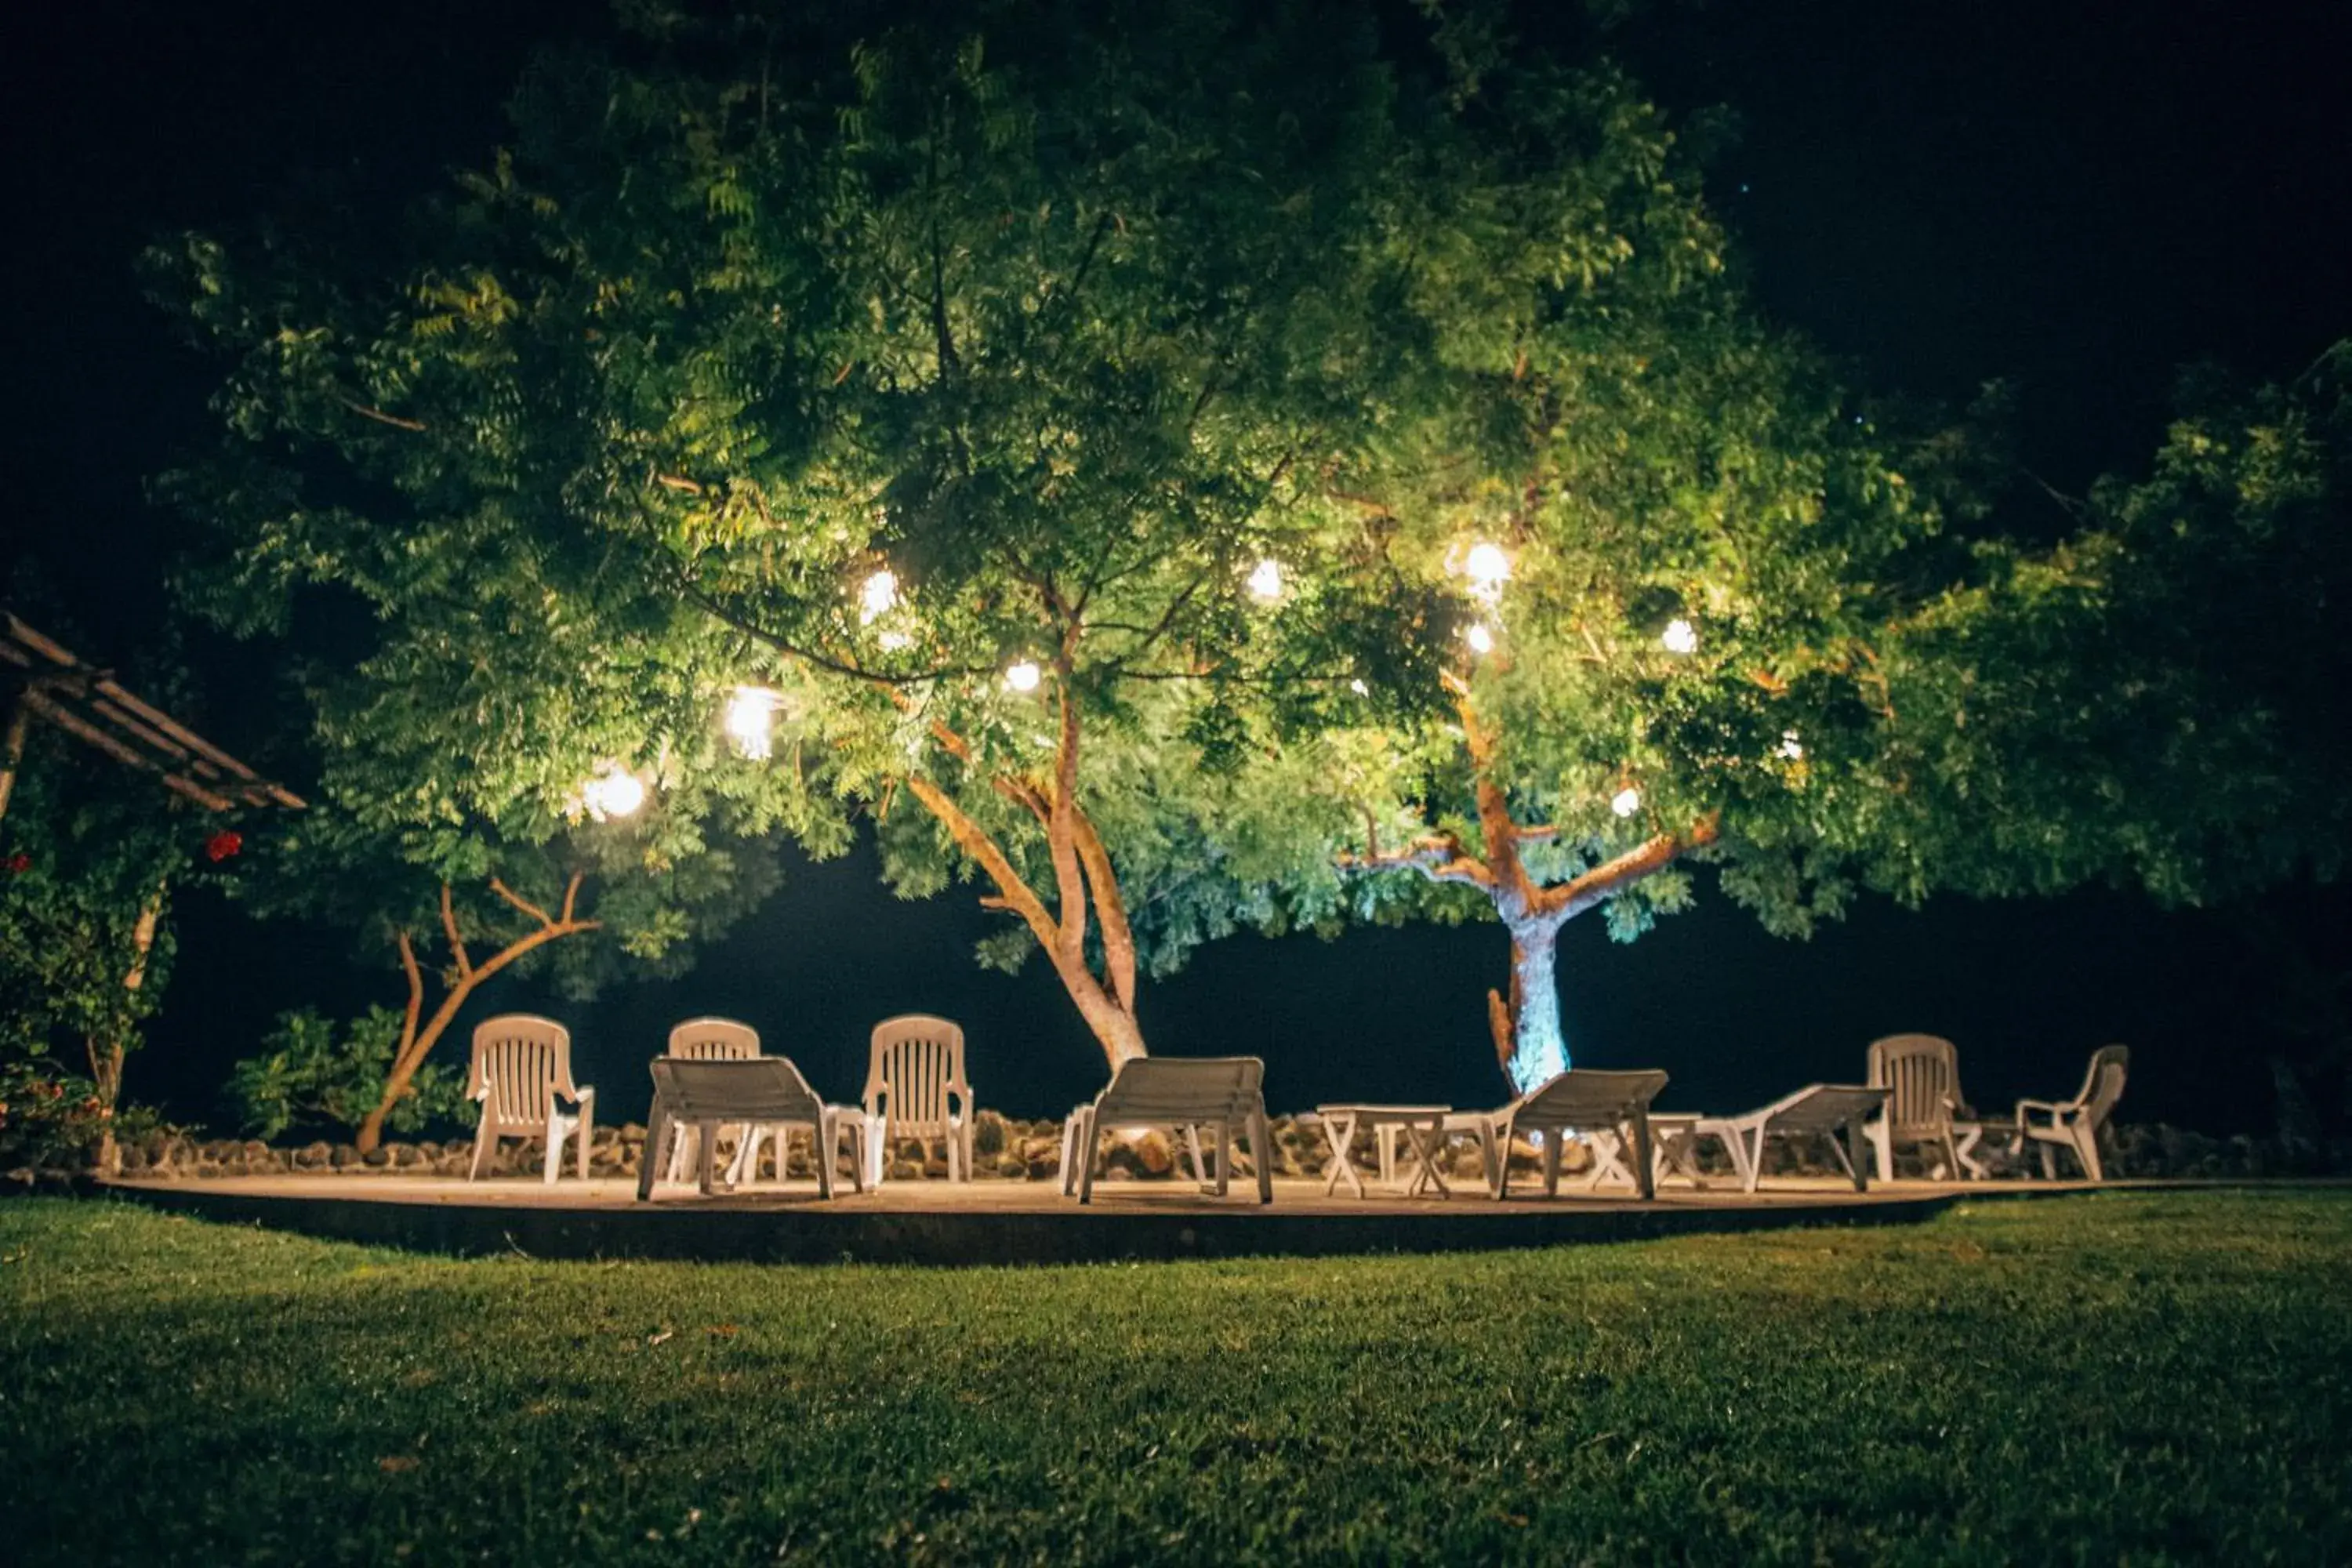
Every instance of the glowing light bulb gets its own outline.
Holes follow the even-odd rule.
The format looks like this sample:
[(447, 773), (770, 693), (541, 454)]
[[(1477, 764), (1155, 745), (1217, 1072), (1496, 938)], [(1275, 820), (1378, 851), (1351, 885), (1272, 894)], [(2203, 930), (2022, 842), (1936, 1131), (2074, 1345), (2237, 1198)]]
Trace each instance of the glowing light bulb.
[(1369, 685), (1362, 679), (1359, 678), (1351, 679), (1349, 683), (1349, 690), (1359, 697), (1368, 697), (1370, 693)]
[(598, 773), (582, 785), (581, 801), (589, 815), (598, 822), (632, 816), (642, 806), (646, 795), (645, 784), (631, 772), (615, 763), (604, 763)]
[(1790, 730), (1784, 731), (1775, 754), (1783, 759), (1793, 762), (1801, 760), (1806, 753), (1796, 731)]
[(733, 690), (724, 712), (723, 726), (738, 753), (751, 760), (764, 760), (772, 754), (772, 718), (782, 699), (777, 692), (754, 686), (739, 686)]
[(1005, 686), (1014, 692), (1024, 694), (1035, 691), (1042, 682), (1042, 669), (1034, 661), (1023, 660), (1011, 665), (1005, 669), (1003, 677)]
[(1263, 603), (1271, 603), (1279, 599), (1284, 592), (1284, 579), (1280, 563), (1269, 557), (1259, 561), (1246, 581), (1247, 590), (1253, 597)]
[(1501, 584), (1510, 579), (1512, 571), (1509, 555), (1498, 545), (1486, 541), (1472, 546), (1465, 559), (1464, 569), (1477, 588), (1490, 594), (1498, 591)]
[(1661, 635), (1661, 642), (1667, 650), (1677, 655), (1689, 655), (1695, 653), (1698, 645), (1697, 633), (1690, 621), (1681, 618), (1675, 618), (1668, 623)]
[(866, 578), (860, 590), (861, 607), (860, 612), (861, 625), (866, 625), (896, 607), (898, 602), (898, 583), (894, 574), (887, 568), (877, 570)]
[(1614, 815), (1622, 818), (1630, 817), (1641, 809), (1642, 796), (1638, 789), (1631, 785), (1627, 785), (1617, 792), (1612, 798), (1610, 805)]

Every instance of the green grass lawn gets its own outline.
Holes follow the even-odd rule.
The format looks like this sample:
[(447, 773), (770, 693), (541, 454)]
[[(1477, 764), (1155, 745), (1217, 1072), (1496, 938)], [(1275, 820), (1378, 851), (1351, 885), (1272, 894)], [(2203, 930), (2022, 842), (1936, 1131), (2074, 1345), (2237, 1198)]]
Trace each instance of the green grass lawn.
[(1339, 1560), (2348, 1561), (2352, 1547), (2352, 1192), (2111, 1194), (1966, 1205), (1920, 1228), (1831, 1229), (1451, 1258), (1197, 1263), (1006, 1271), (439, 1260), (211, 1225), (113, 1203), (23, 1200), (0, 1205), (0, 1552), (26, 1563), (1130, 1561)]

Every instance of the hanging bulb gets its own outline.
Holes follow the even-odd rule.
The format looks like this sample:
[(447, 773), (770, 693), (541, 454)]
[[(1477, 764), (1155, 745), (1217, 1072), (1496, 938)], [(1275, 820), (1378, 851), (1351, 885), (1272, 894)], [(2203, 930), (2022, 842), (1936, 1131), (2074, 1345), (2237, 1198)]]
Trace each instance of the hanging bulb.
[(1473, 623), (1463, 631), (1465, 640), (1475, 653), (1482, 656), (1492, 652), (1495, 646), (1495, 638), (1490, 628), (1482, 623)]
[(898, 584), (895, 574), (886, 567), (877, 570), (866, 578), (860, 590), (860, 625), (868, 625), (898, 605)]
[(781, 700), (779, 694), (767, 689), (751, 686), (736, 686), (729, 700), (723, 717), (723, 726), (739, 754), (754, 761), (769, 758), (772, 751), (772, 718)]
[(1498, 544), (1482, 541), (1472, 547), (1465, 557), (1464, 569), (1472, 581), (1474, 591), (1490, 596), (1499, 592), (1500, 586), (1511, 578), (1512, 567), (1508, 555)]
[(1281, 565), (1270, 557), (1258, 562), (1246, 582), (1247, 590), (1253, 597), (1262, 603), (1271, 604), (1281, 597), (1285, 586)]
[(1806, 753), (1796, 730), (1785, 731), (1776, 752), (1776, 755), (1790, 762), (1801, 761)]
[(642, 806), (646, 796), (645, 785), (634, 773), (610, 762), (581, 787), (581, 802), (591, 817), (597, 822), (631, 816)]
[(1640, 810), (1642, 804), (1642, 795), (1638, 789), (1629, 784), (1620, 789), (1612, 798), (1610, 805), (1614, 815), (1622, 818), (1631, 817)]
[(1669, 652), (1686, 656), (1696, 652), (1698, 645), (1697, 633), (1690, 621), (1678, 617), (1669, 622), (1662, 633), (1661, 642)]
[(1007, 667), (1003, 679), (1007, 688), (1016, 693), (1024, 694), (1034, 692), (1042, 683), (1042, 669), (1034, 661), (1023, 660)]
[(1370, 689), (1362, 679), (1351, 679), (1348, 685), (1352, 693), (1360, 697), (1369, 697)]

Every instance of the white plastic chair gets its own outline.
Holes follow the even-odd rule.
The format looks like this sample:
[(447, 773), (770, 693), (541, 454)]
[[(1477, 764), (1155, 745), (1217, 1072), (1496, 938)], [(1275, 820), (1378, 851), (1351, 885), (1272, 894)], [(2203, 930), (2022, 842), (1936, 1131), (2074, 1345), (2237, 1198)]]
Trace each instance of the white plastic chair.
[(842, 1134), (847, 1133), (853, 1184), (865, 1190), (856, 1140), (863, 1133), (863, 1114), (855, 1109), (822, 1103), (792, 1061), (780, 1056), (750, 1058), (695, 1060), (656, 1058), (649, 1064), (655, 1089), (645, 1157), (641, 1159), (637, 1197), (649, 1200), (657, 1171), (665, 1167), (682, 1133), (691, 1127), (699, 1131), (698, 1188), (706, 1195), (715, 1191), (715, 1131), (727, 1122), (779, 1127), (806, 1125), (814, 1132), (817, 1152), (816, 1176), (820, 1196), (830, 1199)]
[(898, 1138), (944, 1139), (950, 1182), (970, 1181), (973, 1163), (972, 1093), (965, 1074), (963, 1033), (956, 1023), (933, 1016), (908, 1015), (883, 1020), (872, 1032), (868, 1078), (861, 1095), (866, 1115), (866, 1184), (877, 1186), (885, 1177), (891, 1147)]
[[(549, 1018), (526, 1015), (504, 1015), (485, 1021), (475, 1029), (467, 1091), (482, 1106), (468, 1180), (478, 1179), (488, 1166), (498, 1140), (508, 1136), (545, 1137), (544, 1182), (556, 1182), (565, 1137), (575, 1140), (577, 1174), (584, 1180), (588, 1175), (594, 1089), (574, 1085), (569, 1059), (570, 1041), (566, 1027)], [(557, 1105), (558, 1098), (573, 1102), (577, 1110), (567, 1114)]]
[(1124, 1062), (1096, 1100), (1076, 1108), (1065, 1122), (1061, 1165), (1063, 1193), (1089, 1204), (1101, 1133), (1120, 1129), (1150, 1128), (1185, 1131), (1190, 1139), (1195, 1129), (1214, 1128), (1216, 1138), (1216, 1179), (1202, 1185), (1220, 1197), (1227, 1194), (1236, 1134), (1245, 1132), (1249, 1140), (1261, 1204), (1272, 1202), (1271, 1152), (1262, 1090), (1264, 1064), (1258, 1058), (1136, 1058)]
[(1480, 1119), (1480, 1137), (1491, 1194), (1498, 1202), (1508, 1194), (1510, 1143), (1521, 1132), (1541, 1136), (1545, 1195), (1557, 1196), (1562, 1145), (1570, 1133), (1607, 1130), (1630, 1154), (1630, 1166), (1640, 1198), (1654, 1199), (1656, 1186), (1647, 1109), (1668, 1082), (1668, 1075), (1660, 1068), (1625, 1071), (1572, 1068), (1543, 1083), (1515, 1102)]
[(2066, 1103), (2021, 1100), (2015, 1111), (2021, 1144), (2038, 1144), (2044, 1179), (2056, 1180), (2056, 1153), (2061, 1148), (2074, 1152), (2087, 1180), (2097, 1183), (2105, 1181), (2097, 1139), (2125, 1089), (2129, 1061), (2128, 1047), (2112, 1044), (2095, 1051), (2079, 1094)]
[(1969, 1113), (1958, 1089), (1956, 1048), (1948, 1039), (1923, 1034), (1903, 1034), (1874, 1040), (1869, 1047), (1867, 1086), (1889, 1090), (1884, 1112), (1864, 1129), (1875, 1154), (1880, 1180), (1893, 1180), (1895, 1145), (1905, 1142), (1939, 1152), (1943, 1157), (1932, 1173), (1937, 1180), (1949, 1175), (1979, 1178), (1985, 1168), (1963, 1144), (1959, 1133)]
[(1857, 1191), (1867, 1190), (1864, 1119), (1874, 1111), (1883, 1111), (1892, 1094), (1886, 1088), (1816, 1084), (1800, 1089), (1756, 1111), (1735, 1117), (1702, 1117), (1696, 1123), (1695, 1136), (1715, 1136), (1729, 1149), (1744, 1193), (1755, 1193), (1759, 1183), (1766, 1141), (1774, 1137), (1814, 1137), (1826, 1139)]
[[(685, 1021), (670, 1030), (667, 1055), (673, 1060), (735, 1060), (757, 1058), (762, 1054), (757, 1031), (740, 1022), (719, 1017), (701, 1017)], [(749, 1128), (740, 1130), (738, 1153), (728, 1176), (730, 1184), (740, 1181), (745, 1169), (756, 1170), (756, 1133)], [(694, 1140), (682, 1137), (675, 1142), (666, 1179), (673, 1183), (682, 1180), (700, 1135), (698, 1129), (689, 1129)]]

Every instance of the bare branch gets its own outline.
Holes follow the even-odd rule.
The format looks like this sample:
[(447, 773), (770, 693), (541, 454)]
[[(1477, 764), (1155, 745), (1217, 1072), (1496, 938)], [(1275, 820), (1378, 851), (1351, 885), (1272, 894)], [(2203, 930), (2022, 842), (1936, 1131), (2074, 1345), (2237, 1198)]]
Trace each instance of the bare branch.
[(489, 889), (509, 904), (535, 920), (542, 926), (551, 926), (557, 923), (543, 909), (521, 898), (507, 887), (500, 879), (494, 877), (489, 881)]
[(440, 919), (462, 984), (471, 982), (475, 973), (455, 916), (450, 885), (445, 881), (440, 885), (439, 899)]
[(414, 433), (425, 433), (428, 427), (424, 422), (397, 416), (362, 403), (339, 392), (334, 395), (337, 400), (352, 411), (372, 420), (394, 427)]

